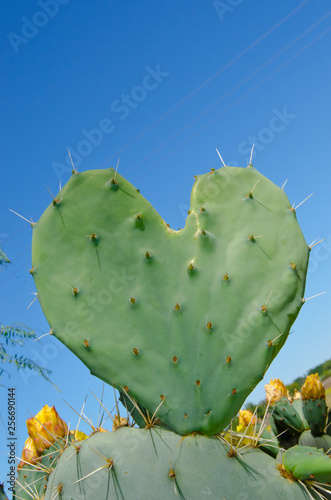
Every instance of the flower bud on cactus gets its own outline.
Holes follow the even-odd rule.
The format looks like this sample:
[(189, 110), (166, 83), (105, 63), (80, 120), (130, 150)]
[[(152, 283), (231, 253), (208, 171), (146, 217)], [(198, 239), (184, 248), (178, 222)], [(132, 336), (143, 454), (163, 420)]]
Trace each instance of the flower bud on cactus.
[(271, 379), (270, 383), (265, 385), (266, 397), (266, 398), (270, 405), (272, 405), (278, 401), (283, 397), (284, 397), (288, 398), (289, 394), (283, 382), (279, 379)]
[(129, 424), (128, 420), (124, 417), (120, 417), (119, 415), (115, 415), (114, 417), (112, 429), (113, 431), (121, 427), (125, 427), (129, 426)]
[(32, 464), (36, 463), (39, 456), (34, 441), (30, 436), (24, 443), (24, 447), (22, 452), (21, 461), (18, 465), (17, 468), (18, 470), (23, 467), (26, 463)]
[[(237, 425), (236, 430), (237, 433), (242, 433), (246, 435), (247, 436), (253, 436), (255, 431), (254, 427), (257, 422), (257, 418), (256, 417), (251, 411), (247, 410), (240, 410), (239, 413), (239, 425)], [(245, 446), (243, 445), (251, 444), (251, 439), (247, 438), (243, 438), (245, 439), (241, 439), (241, 445)]]
[(249, 410), (240, 410), (239, 413), (239, 426), (243, 426), (245, 428), (249, 426), (250, 425), (254, 425), (257, 421), (257, 419), (255, 415)]
[(289, 393), (284, 384), (280, 379), (272, 379), (269, 384), (265, 385), (266, 394), (268, 403), (273, 407), (272, 409), (271, 426), (274, 433), (281, 436), (282, 445), (285, 446), (285, 441), (292, 436), (297, 436), (306, 429), (306, 423), (303, 417), (301, 408), (296, 407), (296, 401), (292, 402)]
[(57, 438), (62, 438), (66, 435), (68, 431), (66, 423), (60, 418), (54, 406), (52, 407), (45, 405), (35, 417), (31, 417), (26, 421), (29, 436), (33, 439), (38, 454), (42, 454), (44, 450), (49, 448), (53, 444)]
[(327, 416), (327, 409), (325, 397), (325, 390), (317, 373), (316, 374), (308, 375), (301, 391), (303, 412), (306, 419), (310, 427), (312, 436), (316, 437), (322, 435), (326, 426)]
[(321, 382), (318, 373), (310, 375), (307, 376), (301, 392), (303, 400), (310, 399), (314, 400), (324, 398), (325, 396), (325, 390)]

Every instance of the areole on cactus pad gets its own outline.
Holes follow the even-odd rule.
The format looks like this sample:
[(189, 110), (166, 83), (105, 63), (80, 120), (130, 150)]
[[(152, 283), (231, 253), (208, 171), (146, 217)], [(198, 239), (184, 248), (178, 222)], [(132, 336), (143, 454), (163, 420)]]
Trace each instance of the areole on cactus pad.
[(177, 231), (171, 229), (138, 190), (112, 169), (89, 171), (74, 174), (33, 228), (32, 270), (40, 302), (54, 335), (71, 349), (88, 367), (93, 375), (128, 393), (152, 414), (157, 409), (159, 419), (181, 435), (196, 431), (211, 435), (223, 429), (238, 411), (246, 398), (260, 380), (283, 344), (302, 305), (309, 251), (289, 201), (282, 190), (250, 166), (246, 168), (225, 167), (196, 177), (191, 196), (191, 206), (184, 229)]

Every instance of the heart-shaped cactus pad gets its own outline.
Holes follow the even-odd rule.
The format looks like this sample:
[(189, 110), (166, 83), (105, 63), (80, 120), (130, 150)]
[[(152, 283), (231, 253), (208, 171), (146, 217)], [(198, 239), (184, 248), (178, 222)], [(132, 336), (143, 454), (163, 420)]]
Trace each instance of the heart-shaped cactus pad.
[(157, 409), (157, 418), (181, 435), (195, 431), (213, 435), (229, 424), (249, 394), (260, 380), (283, 344), (302, 305), (309, 250), (297, 221), (295, 212), (283, 191), (250, 166), (246, 168), (225, 167), (196, 177), (191, 197), (191, 205), (184, 229), (176, 231), (171, 229), (139, 191), (112, 169), (74, 173), (33, 228), (32, 269), (41, 305), (55, 336), (77, 355), (95, 376), (124, 391), (152, 414)]

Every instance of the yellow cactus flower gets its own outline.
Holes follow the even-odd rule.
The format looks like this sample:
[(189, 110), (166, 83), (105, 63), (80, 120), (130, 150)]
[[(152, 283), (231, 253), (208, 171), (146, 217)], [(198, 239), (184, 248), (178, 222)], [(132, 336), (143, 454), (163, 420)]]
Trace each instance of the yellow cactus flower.
[(77, 430), (73, 431), (71, 431), (70, 434), (74, 437), (75, 441), (81, 441), (87, 439), (88, 437), (84, 432)]
[[(252, 427), (251, 425), (248, 429), (246, 425), (240, 424), (236, 426), (236, 432), (240, 434), (245, 434), (245, 436), (253, 436), (255, 435), (254, 430), (254, 426)], [(237, 435), (237, 439), (239, 442), (239, 438), (241, 442), (241, 445), (251, 444), (252, 442), (252, 440), (248, 438), (241, 438), (241, 440)]]
[(292, 396), (292, 400), (297, 400), (301, 399), (301, 392), (296, 389), (294, 391), (294, 395)]
[(320, 380), (319, 376), (316, 372), (316, 374), (308, 375), (306, 378), (304, 385), (302, 387), (301, 392), (302, 398), (303, 400), (307, 399), (311, 399), (313, 400), (318, 399), (325, 398), (325, 389), (322, 384)]
[(257, 421), (257, 419), (255, 415), (253, 417), (253, 413), (249, 410), (239, 410), (239, 426), (243, 426), (245, 428), (249, 426), (250, 425), (255, 425), (255, 424)]
[(283, 397), (289, 397), (289, 393), (284, 384), (280, 379), (271, 379), (270, 383), (265, 385), (266, 397), (267, 401), (272, 405), (278, 401)]
[(101, 427), (99, 427), (95, 429), (92, 433), (93, 434), (97, 432), (109, 432), (108, 430)]
[(66, 423), (60, 418), (54, 406), (52, 407), (45, 405), (35, 417), (30, 418), (26, 421), (29, 436), (33, 439), (37, 452), (41, 455), (44, 450), (49, 448), (56, 440), (58, 438), (62, 438), (66, 435), (68, 431)]
[[(254, 436), (255, 426), (257, 419), (255, 415), (249, 410), (239, 410), (239, 425), (237, 425), (236, 430), (237, 433), (244, 434), (247, 436)], [(244, 438), (240, 440), (242, 446), (249, 444), (251, 444), (252, 440), (248, 438)]]
[(19, 470), (21, 468), (27, 463), (31, 464), (35, 464), (37, 462), (39, 455), (35, 446), (33, 439), (30, 437), (25, 441), (21, 457), (21, 461), (18, 465), (17, 469)]
[(114, 416), (112, 431), (113, 429), (113, 431), (121, 427), (128, 426), (129, 426), (128, 420), (124, 417), (121, 417), (117, 415)]

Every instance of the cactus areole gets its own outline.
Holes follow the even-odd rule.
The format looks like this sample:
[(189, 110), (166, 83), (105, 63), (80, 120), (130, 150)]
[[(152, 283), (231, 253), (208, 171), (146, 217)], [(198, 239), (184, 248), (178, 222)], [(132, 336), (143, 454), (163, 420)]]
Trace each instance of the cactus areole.
[(196, 177), (192, 192), (190, 208), (185, 227), (178, 231), (172, 230), (137, 189), (112, 169), (75, 172), (33, 228), (32, 266), (40, 303), (55, 336), (77, 355), (95, 376), (127, 393), (152, 414), (157, 409), (157, 417), (177, 433), (184, 434), (196, 431), (206, 434), (214, 434), (224, 429), (260, 380), (285, 341), (302, 305), (309, 252), (292, 207), (283, 190), (250, 166), (246, 168), (225, 167)]

